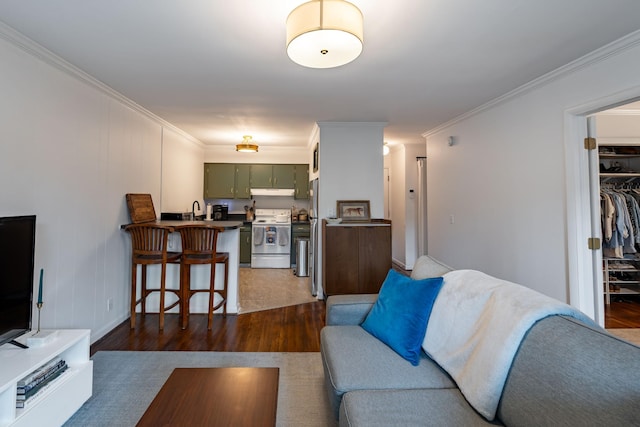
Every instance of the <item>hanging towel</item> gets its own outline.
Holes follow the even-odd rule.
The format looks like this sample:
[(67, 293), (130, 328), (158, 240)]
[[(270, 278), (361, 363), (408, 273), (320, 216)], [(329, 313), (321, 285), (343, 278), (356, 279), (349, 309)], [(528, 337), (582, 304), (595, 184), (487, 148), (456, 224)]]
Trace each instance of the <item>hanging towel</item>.
[(254, 246), (259, 246), (263, 244), (264, 236), (264, 228), (262, 227), (255, 227), (257, 228), (253, 228), (253, 242)]
[(278, 244), (281, 246), (288, 246), (289, 244), (289, 238), (288, 227), (278, 227)]

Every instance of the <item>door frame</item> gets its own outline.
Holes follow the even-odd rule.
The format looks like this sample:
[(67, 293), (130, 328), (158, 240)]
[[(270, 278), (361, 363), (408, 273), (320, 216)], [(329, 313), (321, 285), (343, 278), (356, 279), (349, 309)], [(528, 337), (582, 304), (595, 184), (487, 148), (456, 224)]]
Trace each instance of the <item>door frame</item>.
[[(600, 298), (602, 285), (602, 266), (596, 262), (592, 251), (587, 246), (587, 239), (592, 237), (592, 198), (599, 195), (592, 195), (589, 183), (590, 173), (597, 174), (597, 169), (590, 172), (590, 159), (588, 151), (584, 149), (584, 143), (588, 130), (587, 117), (598, 112), (638, 100), (640, 96), (640, 85), (605, 97), (599, 98), (565, 110), (564, 116), (565, 130), (564, 146), (565, 150), (566, 216), (567, 272), (569, 303), (594, 319), (600, 326), (604, 327), (604, 305)], [(591, 179), (598, 179), (594, 175)]]

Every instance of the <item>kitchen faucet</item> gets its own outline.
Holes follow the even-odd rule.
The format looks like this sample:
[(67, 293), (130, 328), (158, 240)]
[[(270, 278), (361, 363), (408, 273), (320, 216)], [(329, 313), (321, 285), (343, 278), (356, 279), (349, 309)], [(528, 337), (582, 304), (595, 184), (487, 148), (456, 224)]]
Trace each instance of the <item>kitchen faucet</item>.
[(194, 219), (196, 218), (195, 211), (195, 207), (197, 204), (198, 212), (201, 208), (198, 200), (195, 200), (192, 204), (192, 218)]

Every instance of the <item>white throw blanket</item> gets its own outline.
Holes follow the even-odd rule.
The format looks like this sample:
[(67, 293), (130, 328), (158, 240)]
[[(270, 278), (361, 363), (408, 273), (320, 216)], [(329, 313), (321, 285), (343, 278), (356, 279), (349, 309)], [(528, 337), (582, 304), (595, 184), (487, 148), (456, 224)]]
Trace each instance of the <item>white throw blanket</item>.
[(586, 315), (574, 308), (523, 286), (495, 278), (480, 272), (471, 270), (456, 270), (444, 275), (443, 286), (434, 304), (422, 347), (440, 366), (450, 374), (469, 403), (481, 414), (489, 420), (494, 419), (507, 376), (515, 355), (525, 334), (538, 320), (551, 315), (561, 314), (574, 317), (588, 324), (595, 325)]

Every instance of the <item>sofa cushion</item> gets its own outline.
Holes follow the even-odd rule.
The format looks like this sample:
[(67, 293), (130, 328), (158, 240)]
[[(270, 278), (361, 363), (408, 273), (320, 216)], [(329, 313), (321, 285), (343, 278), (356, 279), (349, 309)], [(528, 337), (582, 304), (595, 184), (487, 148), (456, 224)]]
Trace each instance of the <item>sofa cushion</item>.
[(435, 300), (442, 286), (443, 281), (442, 277), (418, 280), (414, 280), (395, 271), (390, 269), (381, 288), (376, 302), (362, 324), (364, 329), (386, 344), (411, 363), (416, 366), (420, 360), (421, 347), (425, 334), (429, 317)]
[(360, 325), (364, 320), (368, 314), (371, 308), (377, 299), (378, 294), (346, 294), (344, 295), (332, 295), (327, 298), (326, 303), (326, 325)]
[(454, 270), (452, 268), (429, 256), (423, 255), (418, 258), (415, 263), (411, 274), (411, 278), (416, 279), (422, 279), (442, 276), (447, 273)]
[(574, 319), (561, 316), (551, 316), (540, 321), (532, 327), (519, 348), (506, 381), (497, 414), (501, 421), (507, 425), (531, 426), (554, 425), (606, 426), (623, 426), (638, 425), (640, 417), (640, 348), (610, 335), (603, 330), (590, 327)]
[(339, 427), (346, 427), (431, 426), (479, 426), (502, 425), (487, 421), (472, 408), (457, 389), (425, 389), (421, 390), (381, 390), (353, 391), (345, 394), (341, 404), (339, 418)]
[(455, 384), (449, 376), (422, 351), (420, 358), (420, 363), (417, 367), (402, 358), (386, 345), (374, 337), (359, 326), (325, 326), (321, 332), (321, 354), (325, 372), (325, 380), (330, 401), (337, 419), (340, 402), (343, 394), (351, 390), (404, 388), (408, 389), (423, 388), (456, 388)]

